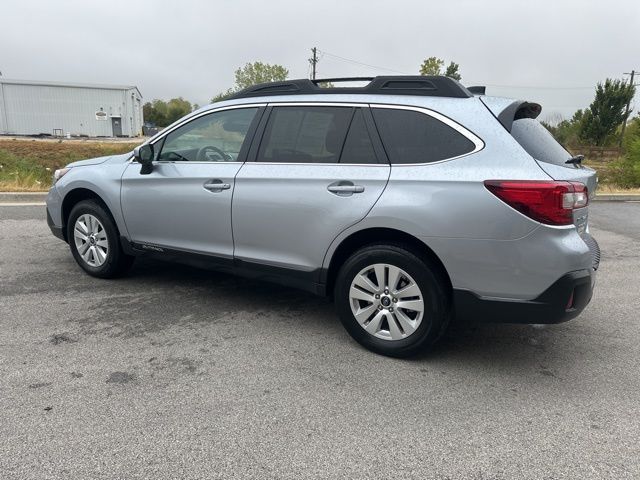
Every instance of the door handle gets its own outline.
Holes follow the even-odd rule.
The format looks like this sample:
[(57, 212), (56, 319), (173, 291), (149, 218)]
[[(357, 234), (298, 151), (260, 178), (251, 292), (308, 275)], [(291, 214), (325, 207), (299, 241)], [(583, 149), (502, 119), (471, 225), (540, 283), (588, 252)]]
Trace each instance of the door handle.
[(219, 192), (225, 190), (231, 189), (231, 185), (229, 183), (225, 183), (218, 179), (214, 179), (216, 180), (211, 180), (204, 183), (203, 187), (208, 190), (214, 192)]
[(345, 185), (345, 182), (341, 182), (341, 184), (332, 184), (327, 187), (327, 190), (332, 193), (336, 194), (340, 196), (349, 196), (355, 193), (361, 193), (365, 191), (364, 186), (356, 185), (350, 183)]

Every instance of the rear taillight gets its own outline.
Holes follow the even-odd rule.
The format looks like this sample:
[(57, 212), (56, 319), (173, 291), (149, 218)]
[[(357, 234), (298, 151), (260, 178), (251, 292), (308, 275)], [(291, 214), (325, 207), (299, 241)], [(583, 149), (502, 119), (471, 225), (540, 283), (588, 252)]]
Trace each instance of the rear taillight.
[(503, 201), (518, 211), (535, 220), (548, 225), (569, 225), (573, 223), (573, 210), (584, 207), (588, 205), (588, 191), (586, 186), (580, 182), (551, 181), (489, 180), (484, 182), (486, 188)]

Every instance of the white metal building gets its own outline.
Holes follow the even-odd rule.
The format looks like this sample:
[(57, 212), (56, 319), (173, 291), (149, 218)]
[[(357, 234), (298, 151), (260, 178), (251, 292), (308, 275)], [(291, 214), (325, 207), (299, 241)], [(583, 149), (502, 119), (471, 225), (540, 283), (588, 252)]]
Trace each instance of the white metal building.
[(143, 122), (142, 96), (136, 86), (93, 85), (38, 81), (10, 80), (0, 77), (0, 134), (9, 135), (36, 135), (43, 134), (65, 136), (69, 134), (73, 136), (107, 137), (120, 136), (132, 137), (141, 135)]

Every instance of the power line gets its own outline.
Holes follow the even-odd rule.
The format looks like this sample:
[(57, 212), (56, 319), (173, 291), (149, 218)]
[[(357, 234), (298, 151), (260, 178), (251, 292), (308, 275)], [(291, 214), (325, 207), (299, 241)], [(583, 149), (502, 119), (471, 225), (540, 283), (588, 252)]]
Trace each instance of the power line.
[(404, 75), (412, 75), (409, 73), (400, 71), (380, 66), (370, 64), (351, 59), (337, 55), (324, 51), (319, 51), (323, 54), (343, 61), (368, 67), (380, 70), (383, 70)]
[[(466, 84), (476, 84), (490, 87), (499, 88), (527, 89), (550, 90), (558, 90), (562, 91), (573, 90), (592, 90), (596, 87), (592, 86), (553, 86), (519, 85), (512, 85), (494, 84), (482, 82), (475, 82), (467, 81)], [(324, 51), (318, 50), (321, 54), (343, 61), (376, 69), (404, 75), (415, 75), (415, 73), (410, 73), (377, 65), (370, 64)]]

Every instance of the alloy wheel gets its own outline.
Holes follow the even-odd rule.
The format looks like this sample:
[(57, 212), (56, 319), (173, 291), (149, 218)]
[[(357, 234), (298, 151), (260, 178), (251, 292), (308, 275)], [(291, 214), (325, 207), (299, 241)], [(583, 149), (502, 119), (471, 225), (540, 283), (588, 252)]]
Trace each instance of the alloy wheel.
[(74, 240), (76, 248), (85, 263), (93, 267), (98, 267), (102, 266), (108, 257), (109, 249), (109, 244), (105, 229), (100, 221), (94, 216), (90, 214), (84, 214), (79, 216), (74, 225)]
[(389, 264), (374, 264), (362, 269), (354, 278), (349, 289), (349, 301), (353, 315), (362, 328), (370, 334), (378, 338), (392, 341), (404, 339), (414, 333), (423, 320), (424, 308), (424, 300), (422, 292), (416, 282), (408, 273), (396, 266)]

